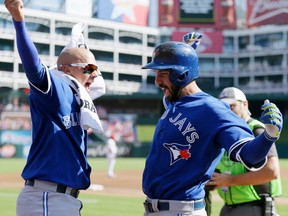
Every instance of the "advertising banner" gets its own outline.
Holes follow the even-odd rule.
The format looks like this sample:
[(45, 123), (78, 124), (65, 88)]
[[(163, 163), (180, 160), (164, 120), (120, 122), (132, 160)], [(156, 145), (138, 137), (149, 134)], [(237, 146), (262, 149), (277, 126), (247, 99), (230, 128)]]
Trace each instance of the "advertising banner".
[(28, 154), (32, 140), (32, 135), (30, 130), (1, 130), (0, 133), (0, 157), (8, 158), (15, 157), (22, 157), (26, 158)]
[(247, 0), (247, 26), (250, 27), (273, 24), (288, 24), (288, 1), (286, 0)]

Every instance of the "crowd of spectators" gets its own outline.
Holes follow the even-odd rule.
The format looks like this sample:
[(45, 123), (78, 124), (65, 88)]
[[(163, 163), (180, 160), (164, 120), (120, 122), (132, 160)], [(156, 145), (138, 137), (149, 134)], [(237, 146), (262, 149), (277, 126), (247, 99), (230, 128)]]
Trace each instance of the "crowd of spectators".
[(27, 104), (22, 104), (19, 106), (10, 103), (6, 105), (0, 104), (0, 129), (3, 130), (30, 130), (31, 128), (31, 122), (29, 110), (29, 105)]
[[(98, 106), (97, 110), (102, 122), (104, 130), (108, 133), (113, 133), (118, 141), (129, 143), (132, 143), (136, 141), (135, 116), (131, 114), (109, 114), (105, 108), (106, 107)], [(6, 105), (0, 104), (0, 130), (31, 130), (32, 125), (30, 115), (29, 108), (29, 104), (14, 105), (10, 103)]]

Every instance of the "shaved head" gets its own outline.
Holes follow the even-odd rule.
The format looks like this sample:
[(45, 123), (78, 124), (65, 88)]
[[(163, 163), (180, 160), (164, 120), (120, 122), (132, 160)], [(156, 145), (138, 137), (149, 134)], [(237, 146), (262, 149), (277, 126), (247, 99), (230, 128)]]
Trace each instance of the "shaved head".
[(60, 64), (61, 65), (76, 63), (86, 63), (95, 64), (96, 66), (96, 61), (94, 56), (92, 52), (85, 48), (68, 48), (61, 52), (61, 53), (58, 58), (57, 63), (58, 70), (60, 68)]

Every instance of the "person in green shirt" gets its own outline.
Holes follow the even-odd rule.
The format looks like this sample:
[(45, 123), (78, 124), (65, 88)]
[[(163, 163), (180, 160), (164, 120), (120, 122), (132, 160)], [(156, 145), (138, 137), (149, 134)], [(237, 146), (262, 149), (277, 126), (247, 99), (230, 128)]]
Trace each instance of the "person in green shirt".
[[(278, 154), (274, 143), (267, 156), (267, 163), (263, 168), (257, 171), (251, 172), (246, 169), (243, 164), (231, 161), (225, 152), (210, 181), (206, 185), (206, 195), (205, 199), (206, 203), (206, 209), (208, 216), (211, 215), (211, 197), (210, 190), (213, 190), (217, 188), (218, 193), (224, 202), (225, 203), (220, 212), (220, 216), (278, 216), (274, 204), (274, 197), (280, 196), (282, 192), (280, 177), (280, 172)], [(234, 87), (230, 87), (223, 89), (218, 98), (229, 104), (233, 112), (246, 121), (256, 137), (265, 130), (263, 123), (251, 117), (251, 114), (248, 108), (248, 102), (244, 93), (240, 90)]]

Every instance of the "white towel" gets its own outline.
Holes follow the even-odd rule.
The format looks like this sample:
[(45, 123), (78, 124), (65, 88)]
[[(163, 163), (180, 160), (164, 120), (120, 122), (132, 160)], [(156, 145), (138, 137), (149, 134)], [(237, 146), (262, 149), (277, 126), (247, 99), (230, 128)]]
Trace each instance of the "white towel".
[(56, 76), (62, 79), (69, 85), (77, 92), (76, 97), (78, 103), (80, 107), (80, 123), (82, 127), (86, 130), (90, 128), (100, 133), (103, 133), (103, 128), (100, 120), (95, 106), (89, 94), (83, 85), (78, 82), (75, 78), (62, 72), (57, 70), (56, 67), (52, 67), (54, 68), (49, 68), (50, 72), (54, 74)]
[(82, 84), (80, 84), (78, 80), (73, 77), (69, 75), (65, 74), (66, 77), (72, 81), (74, 85), (70, 85), (77, 93), (76, 97), (77, 101), (80, 106), (80, 123), (82, 127), (86, 130), (90, 128), (95, 130), (100, 133), (102, 133), (103, 129), (95, 106), (89, 94)]

